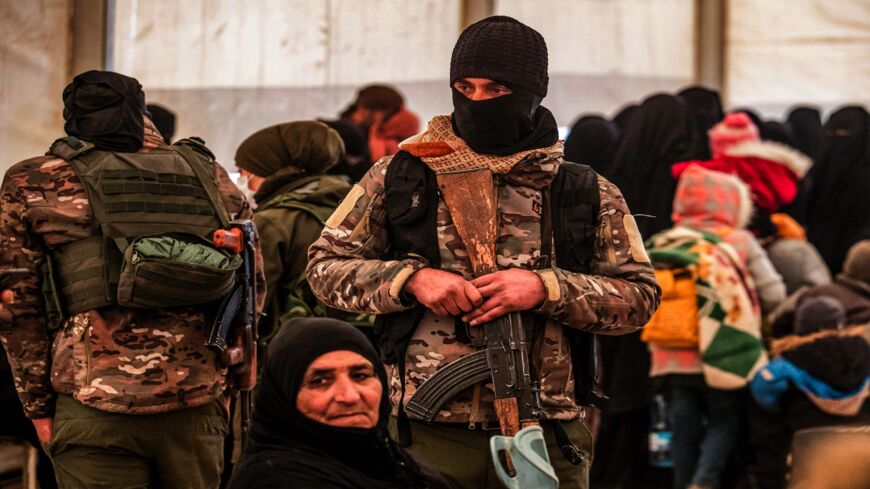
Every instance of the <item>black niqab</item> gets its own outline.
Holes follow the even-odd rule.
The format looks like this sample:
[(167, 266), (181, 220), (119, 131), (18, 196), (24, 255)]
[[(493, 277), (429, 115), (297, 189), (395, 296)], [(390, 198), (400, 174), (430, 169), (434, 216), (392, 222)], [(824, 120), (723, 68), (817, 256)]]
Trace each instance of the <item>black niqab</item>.
[(694, 117), (687, 103), (678, 97), (666, 94), (657, 94), (646, 99), (632, 118), (627, 128), (623, 133), (609, 176), (622, 192), (632, 213), (637, 216), (638, 227), (644, 238), (672, 226), (671, 212), (677, 182), (671, 175), (671, 166), (675, 163), (699, 158), (702, 154)]
[[(251, 441), (229, 487), (234, 488), (260, 487), (329, 488), (375, 488), (426, 487), (419, 466), (388, 437), (387, 428), (390, 412), (386, 372), (370, 342), (360, 331), (344, 322), (323, 318), (293, 319), (284, 324), (270, 343), (263, 371), (256, 391)], [(347, 350), (357, 353), (373, 363), (376, 374), (384, 388), (380, 404), (378, 425), (372, 429), (332, 427), (312, 420), (298, 411), (296, 401), (307, 368), (316, 359), (327, 352)], [(261, 470), (265, 464), (270, 470)]]
[(719, 94), (716, 91), (699, 86), (694, 86), (685, 89), (679, 92), (678, 96), (686, 101), (690, 106), (695, 118), (697, 133), (703, 152), (700, 158), (709, 159), (711, 155), (707, 133), (712, 127), (723, 119), (724, 114)]
[(550, 147), (558, 141), (558, 127), (552, 113), (540, 104), (541, 97), (524, 88), (512, 87), (512, 93), (489, 99), (473, 101), (454, 88), (451, 88), (452, 92), (454, 110), (452, 120), (454, 132), (466, 142), (471, 149), (480, 154), (506, 156), (529, 150)]
[(600, 174), (605, 174), (613, 162), (613, 158), (618, 144), (619, 136), (619, 129), (616, 123), (607, 120), (599, 116), (583, 116), (575, 123), (565, 141), (564, 154), (564, 160), (588, 165)]
[(142, 87), (136, 79), (112, 72), (93, 70), (77, 75), (63, 91), (65, 130), (67, 134), (93, 143), (98, 149), (122, 152), (136, 152), (141, 148), (144, 140), (144, 124), (143, 115), (147, 115), (144, 93)]
[(849, 247), (857, 241), (870, 238), (870, 178), (870, 114), (861, 106), (848, 106), (840, 109), (833, 113), (825, 125), (825, 156), (811, 169), (809, 177), (812, 183), (809, 193), (807, 213), (807, 231), (809, 240), (816, 246), (833, 274), (839, 273)]

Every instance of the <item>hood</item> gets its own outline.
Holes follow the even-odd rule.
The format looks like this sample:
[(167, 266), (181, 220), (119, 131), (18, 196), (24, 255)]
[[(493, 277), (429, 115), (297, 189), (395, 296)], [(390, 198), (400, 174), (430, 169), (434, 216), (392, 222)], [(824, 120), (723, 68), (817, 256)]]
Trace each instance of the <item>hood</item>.
[(751, 157), (771, 161), (783, 165), (796, 175), (798, 179), (803, 178), (809, 170), (812, 165), (812, 160), (807, 156), (798, 150), (778, 142), (761, 140), (763, 141), (748, 141), (734, 146), (725, 151), (726, 155), (741, 157)]
[(677, 178), (688, 165), (694, 164), (712, 170), (736, 175), (751, 188), (753, 204), (769, 213), (775, 213), (782, 207), (792, 202), (797, 196), (799, 179), (808, 171), (811, 161), (802, 153), (782, 144), (766, 141), (750, 141), (739, 144), (716, 156), (712, 160), (682, 162), (673, 166), (672, 173)]
[(863, 384), (870, 373), (870, 345), (864, 337), (865, 326), (854, 326), (849, 328), (824, 331), (804, 336), (789, 336), (773, 341), (771, 348), (772, 354), (781, 356), (816, 378), (836, 389), (843, 391), (854, 390)]
[(706, 169), (699, 165), (689, 165), (681, 172), (673, 204), (672, 219), (676, 225), (699, 229), (705, 231), (716, 232), (724, 228), (745, 228), (751, 218), (752, 204), (749, 187), (736, 176)]

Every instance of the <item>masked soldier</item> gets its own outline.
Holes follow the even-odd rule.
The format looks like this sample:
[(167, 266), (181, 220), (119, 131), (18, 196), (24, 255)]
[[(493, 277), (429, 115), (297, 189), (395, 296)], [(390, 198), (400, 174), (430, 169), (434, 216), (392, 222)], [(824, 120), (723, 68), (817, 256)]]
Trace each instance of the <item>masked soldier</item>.
[[(141, 86), (135, 79), (109, 72), (92, 71), (78, 75), (63, 93), (66, 138), (54, 142), (46, 156), (28, 159), (13, 166), (6, 174), (1, 192), (0, 266), (26, 268), (31, 274), (13, 285), (16, 301), (2, 312), (0, 336), (6, 348), (20, 400), (55, 468), (61, 488), (137, 487), (210, 488), (219, 487), (227, 422), (224, 392), (227, 385), (227, 368), (205, 344), (219, 302), (234, 288), (241, 257), (211, 245), (211, 233), (236, 219), (250, 219), (253, 215), (243, 196), (199, 139), (187, 139), (169, 147), (149, 119)], [(259, 283), (263, 283), (261, 264), (256, 266)]]
[[(538, 32), (511, 18), (497, 15), (473, 24), (462, 33), (452, 53), (450, 76), (454, 110), (452, 116), (437, 116), (429, 122), (427, 131), (404, 142), (398, 155), (380, 160), (348, 194), (309, 251), (308, 279), (315, 293), (329, 305), (346, 310), (378, 314), (382, 353), (393, 362), (391, 394), (400, 437), (419, 455), (464, 488), (498, 487), (486, 440), (499, 428), (493, 405), (492, 385), (484, 382), (462, 389), (439, 409), (429, 424), (404, 409), (418, 389), (439, 370), (473, 352), (483, 324), (518, 310), (531, 317), (529, 360), (540, 387), (543, 427), (551, 461), (562, 487), (587, 487), (592, 437), (581, 421), (592, 355), (576, 332), (617, 335), (641, 329), (657, 308), (661, 294), (635, 223), (618, 188), (585, 166), (564, 163), (555, 120), (549, 110), (540, 105), (548, 86), (546, 42)], [(447, 199), (458, 176), (482, 173), (493, 182), (479, 194), (492, 190), (498, 211), (484, 218), (495, 222), (495, 272), (482, 275), (473, 273), (475, 246), (465, 242), (459, 224), (477, 216), (464, 215), (463, 206), (476, 197), (457, 202)], [(563, 457), (560, 451), (571, 447), (571, 457)]]

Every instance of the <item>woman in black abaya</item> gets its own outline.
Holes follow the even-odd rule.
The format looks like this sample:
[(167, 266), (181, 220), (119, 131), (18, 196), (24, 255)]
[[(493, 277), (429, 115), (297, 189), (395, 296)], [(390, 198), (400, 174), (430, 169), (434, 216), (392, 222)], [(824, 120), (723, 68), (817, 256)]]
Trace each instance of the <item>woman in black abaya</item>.
[(599, 116), (583, 116), (575, 123), (564, 143), (564, 160), (587, 165), (600, 174), (605, 174), (611, 165), (619, 141), (619, 127), (615, 122), (609, 121)]
[(809, 239), (818, 249), (833, 274), (840, 273), (847, 250), (856, 242), (870, 237), (870, 152), (870, 114), (861, 106), (848, 106), (840, 109), (833, 113), (825, 125), (825, 150), (823, 158), (811, 169), (809, 176), (812, 183), (808, 198), (807, 217), (807, 234)]
[[(450, 489), (448, 483), (431, 469), (420, 464), (390, 439), (387, 430), (390, 409), (385, 368), (366, 337), (354, 327), (334, 319), (313, 318), (288, 321), (271, 342), (256, 394), (251, 439), (228, 485), (228, 489), (276, 489), (283, 488), (306, 489)], [(348, 412), (314, 411), (309, 407), (317, 403), (299, 400), (311, 398), (311, 391), (322, 398), (326, 394), (318, 387), (322, 381), (316, 375), (329, 379), (330, 373), (314, 374), (309, 367), (336, 352), (346, 355), (350, 351), (355, 361), (347, 364), (350, 368), (352, 382), (359, 383), (360, 392), (366, 389), (373, 403), (367, 411), (364, 404), (344, 408)], [(348, 419), (359, 419), (358, 412), (367, 412), (370, 428), (364, 418), (350, 426)], [(366, 367), (359, 371), (360, 362)]]
[(657, 94), (646, 99), (633, 115), (622, 135), (612, 168), (607, 177), (621, 189), (630, 209), (637, 219), (638, 227), (645, 239), (657, 232), (671, 227), (671, 209), (677, 182), (671, 175), (671, 167), (674, 163), (703, 157), (703, 151), (696, 127), (695, 117), (687, 103), (681, 98), (666, 94)]

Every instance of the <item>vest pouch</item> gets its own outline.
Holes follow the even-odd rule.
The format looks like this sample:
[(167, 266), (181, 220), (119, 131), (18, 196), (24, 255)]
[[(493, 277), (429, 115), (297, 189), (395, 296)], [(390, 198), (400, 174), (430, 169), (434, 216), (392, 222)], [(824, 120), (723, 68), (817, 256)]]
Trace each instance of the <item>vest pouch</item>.
[(689, 269), (685, 268), (673, 269), (655, 270), (656, 276), (662, 290), (662, 296), (661, 305), (650, 321), (644, 328), (641, 335), (642, 341), (666, 348), (699, 348), (699, 325), (698, 321), (697, 292), (694, 273)]
[(235, 283), (236, 273), (242, 263), (242, 257), (216, 248), (208, 241), (198, 236), (189, 234), (172, 234), (136, 238), (126, 249), (118, 287), (118, 304), (123, 307), (144, 308), (157, 308), (191, 306), (221, 299), (230, 293)]

